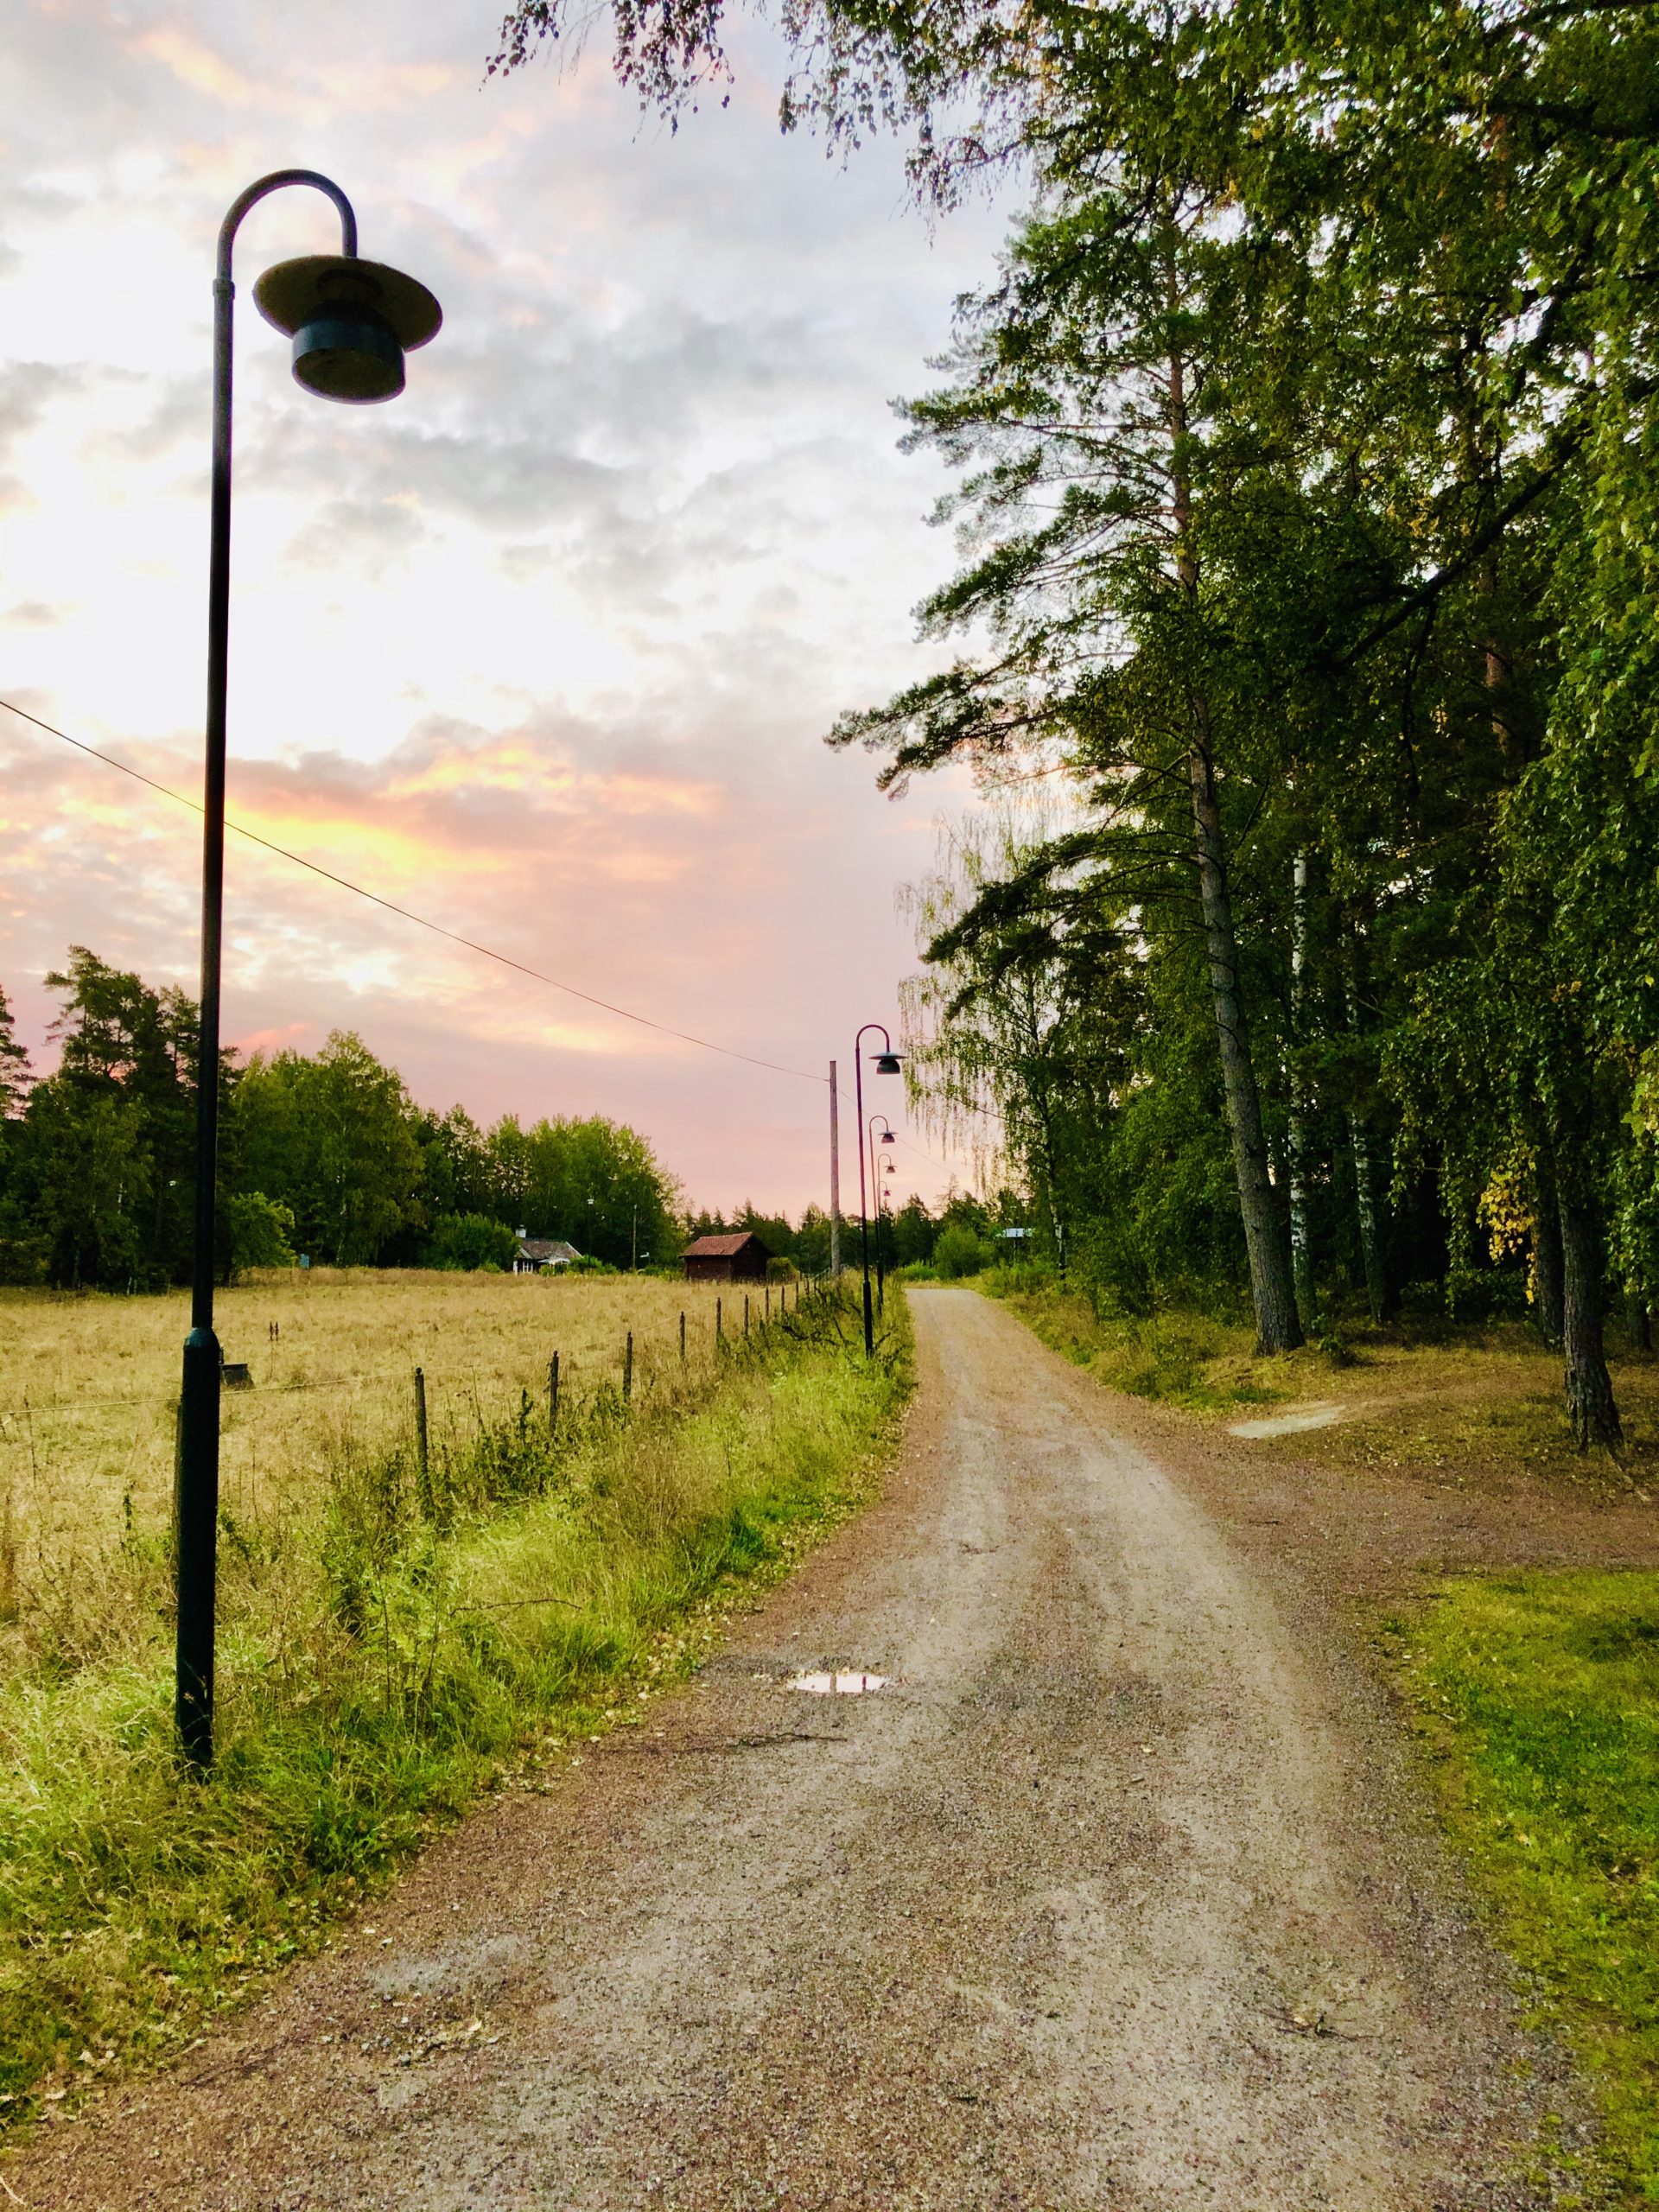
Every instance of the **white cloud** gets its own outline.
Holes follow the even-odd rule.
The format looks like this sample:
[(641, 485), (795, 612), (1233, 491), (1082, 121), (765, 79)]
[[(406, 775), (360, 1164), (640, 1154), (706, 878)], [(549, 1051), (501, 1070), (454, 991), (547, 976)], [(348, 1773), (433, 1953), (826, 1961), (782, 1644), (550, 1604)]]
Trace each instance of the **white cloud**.
[[(563, 975), (771, 1057), (818, 1065), (860, 1020), (887, 1017), (908, 951), (892, 918), (892, 874), (918, 841), (893, 838), (865, 760), (827, 758), (817, 741), (838, 707), (875, 700), (918, 670), (908, 614), (950, 555), (920, 524), (938, 478), (895, 451), (890, 396), (925, 386), (957, 293), (988, 271), (999, 221), (981, 210), (928, 232), (905, 213), (897, 155), (876, 149), (843, 172), (775, 128), (778, 56), (757, 36), (741, 45), (736, 97), (670, 135), (636, 117), (594, 50), (580, 70), (482, 85), (493, 9), (245, 0), (16, 0), (0, 70), (9, 141), (0, 234), (0, 547), (5, 690), (92, 742), (134, 742), (191, 790), (202, 678), (210, 273), (222, 208), (251, 176), (295, 162), (334, 173), (356, 199), (364, 252), (410, 269), (440, 295), (447, 323), (392, 408), (335, 410), (300, 393), (250, 294), (268, 261), (332, 245), (333, 215), (316, 194), (283, 193), (250, 216), (239, 255), (232, 716), (233, 793), (359, 787), (353, 874), (393, 867), (372, 810), (420, 761), (442, 760), (448, 783), (420, 823), (432, 861), (391, 894), (440, 899), (450, 926), (536, 944)], [(640, 1120), (699, 1193), (803, 1201), (818, 1188), (820, 1142), (752, 1076), (589, 1020), (359, 905), (245, 857), (232, 874), (230, 998), (248, 1032), (353, 1018), (429, 1091), (461, 1062), (477, 1110), (589, 1103)], [(41, 1020), (39, 977), (72, 934), (150, 972), (188, 980), (194, 969), (194, 828), (95, 763), (45, 760), (46, 739), (5, 733), (11, 797), (0, 816), (0, 976)], [(545, 791), (565, 772), (604, 801), (561, 846)], [(537, 807), (514, 813), (500, 765), (513, 744), (540, 754)], [(699, 792), (696, 808), (658, 804), (670, 786)]]

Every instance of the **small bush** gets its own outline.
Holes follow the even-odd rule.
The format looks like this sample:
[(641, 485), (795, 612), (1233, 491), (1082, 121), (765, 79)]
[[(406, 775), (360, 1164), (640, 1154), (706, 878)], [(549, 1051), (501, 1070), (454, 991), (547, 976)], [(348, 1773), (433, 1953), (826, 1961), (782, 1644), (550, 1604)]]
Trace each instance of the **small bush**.
[(957, 1222), (948, 1224), (937, 1239), (932, 1257), (933, 1268), (941, 1280), (951, 1281), (978, 1274), (997, 1258), (996, 1248), (991, 1241), (980, 1236), (965, 1223)]
[(505, 1272), (511, 1268), (518, 1251), (518, 1238), (512, 1230), (489, 1216), (473, 1214), (440, 1216), (435, 1224), (427, 1249), (427, 1264), (438, 1268), (468, 1271), (491, 1269)]
[(233, 1275), (253, 1268), (293, 1268), (297, 1262), (292, 1241), (296, 1227), (292, 1210), (257, 1192), (232, 1194), (225, 1203), (224, 1213)]

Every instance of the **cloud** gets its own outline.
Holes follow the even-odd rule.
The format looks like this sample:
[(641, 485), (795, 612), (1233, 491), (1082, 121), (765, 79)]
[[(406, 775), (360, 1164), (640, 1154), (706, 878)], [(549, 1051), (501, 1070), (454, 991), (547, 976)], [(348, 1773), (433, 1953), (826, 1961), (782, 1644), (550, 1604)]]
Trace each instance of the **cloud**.
[[(356, 200), (364, 250), (429, 282), (447, 317), (393, 406), (341, 410), (302, 394), (249, 296), (270, 261), (332, 245), (333, 215), (315, 194), (280, 194), (252, 211), (239, 242), (231, 714), (232, 813), (276, 842), (534, 969), (737, 1049), (813, 1071), (865, 1017), (887, 1018), (911, 950), (892, 915), (893, 873), (912, 863), (863, 761), (830, 758), (818, 739), (839, 706), (881, 697), (920, 670), (907, 616), (948, 554), (917, 527), (938, 478), (896, 454), (888, 396), (925, 385), (956, 293), (983, 274), (998, 219), (976, 213), (937, 238), (899, 217), (903, 186), (889, 150), (839, 170), (775, 128), (776, 49), (743, 31), (738, 99), (670, 136), (640, 122), (595, 54), (576, 72), (481, 85), (488, 18), (390, 0), (16, 0), (0, 63), (9, 159), (0, 186), (0, 570), (11, 696), (187, 795), (199, 789), (211, 267), (222, 212), (251, 177), (296, 160), (337, 175)], [(318, 1040), (331, 1027), (357, 1027), (436, 1105), (461, 1096), (478, 1114), (601, 1109), (639, 1122), (700, 1195), (798, 1205), (823, 1192), (823, 1088), (700, 1053), (466, 950), (242, 841), (232, 841), (227, 879), (227, 1022), (241, 1039)], [(38, 1035), (50, 1006), (39, 980), (75, 939), (151, 976), (194, 988), (198, 818), (40, 734), (0, 724), (0, 975)]]
[(331, 500), (314, 520), (307, 524), (289, 542), (288, 557), (301, 568), (349, 570), (356, 581), (381, 582), (396, 562), (407, 556), (427, 532), (415, 501), (389, 498), (372, 502), (346, 498)]
[(0, 458), (9, 458), (22, 438), (39, 426), (54, 402), (83, 389), (86, 378), (80, 370), (48, 362), (19, 359), (0, 366)]

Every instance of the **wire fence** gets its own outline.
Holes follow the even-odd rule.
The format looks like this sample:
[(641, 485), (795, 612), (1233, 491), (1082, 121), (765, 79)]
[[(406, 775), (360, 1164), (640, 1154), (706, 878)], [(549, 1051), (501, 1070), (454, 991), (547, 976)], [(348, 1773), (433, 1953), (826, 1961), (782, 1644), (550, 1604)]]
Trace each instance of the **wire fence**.
[[(11, 1407), (0, 1402), (0, 1440), (6, 1440), (9, 1425), (35, 1414), (103, 1410), (129, 1407), (165, 1407), (177, 1403), (177, 1389), (167, 1388), (114, 1394), (84, 1392), (45, 1395), (25, 1389)], [(308, 1394), (401, 1386), (410, 1373), (407, 1363), (355, 1370), (348, 1375), (288, 1378), (256, 1385), (247, 1373), (251, 1363), (226, 1363), (227, 1389), (257, 1389), (265, 1395)], [(753, 1320), (765, 1325), (772, 1320), (774, 1304), (779, 1319), (791, 1310), (791, 1292), (798, 1303), (822, 1288), (808, 1277), (795, 1284), (763, 1284), (748, 1292), (737, 1292), (732, 1325), (741, 1335), (748, 1333)], [(677, 1358), (682, 1364), (689, 1359), (687, 1325), (690, 1308), (678, 1313)], [(616, 1357), (619, 1370), (632, 1367), (634, 1332), (627, 1330)], [(714, 1338), (716, 1344), (728, 1333), (722, 1296), (715, 1300)], [(567, 1373), (574, 1370), (578, 1358), (593, 1363), (601, 1356), (590, 1352), (569, 1356), (556, 1346), (550, 1357), (568, 1360)], [(524, 1386), (530, 1378), (522, 1376), (505, 1385), (511, 1391)], [(472, 1388), (479, 1370), (472, 1369), (461, 1388)]]

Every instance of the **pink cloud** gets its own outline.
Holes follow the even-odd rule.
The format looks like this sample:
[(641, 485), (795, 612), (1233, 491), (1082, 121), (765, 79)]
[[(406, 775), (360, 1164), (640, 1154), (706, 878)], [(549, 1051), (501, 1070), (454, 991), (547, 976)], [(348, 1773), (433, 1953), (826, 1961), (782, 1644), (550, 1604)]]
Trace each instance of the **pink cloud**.
[[(800, 763), (786, 776), (757, 773), (752, 757), (687, 741), (627, 740), (549, 716), (493, 734), (429, 723), (378, 763), (326, 753), (232, 765), (231, 814), (248, 828), (518, 962), (671, 1026), (817, 1077), (834, 1052), (850, 1089), (850, 1033), (862, 1019), (893, 1020), (890, 985), (902, 952), (880, 830), (885, 811), (853, 763), (809, 758), (814, 803), (802, 806)], [(226, 876), (226, 1033), (243, 1050), (313, 1049), (330, 1027), (356, 1027), (436, 1108), (458, 1100), (476, 1116), (601, 1111), (636, 1122), (697, 1198), (799, 1206), (825, 1195), (825, 1087), (695, 1050), (447, 942), (234, 837)], [(51, 1003), (38, 980), (76, 940), (160, 982), (195, 982), (198, 819), (110, 770), (16, 729), (0, 731), (0, 833), (28, 890), (22, 906), (0, 913), (0, 973), (37, 1042)], [(192, 789), (194, 765), (183, 745), (123, 748), (130, 763), (176, 789)], [(936, 1192), (945, 1172), (912, 1152), (906, 1161), (915, 1187)]]

